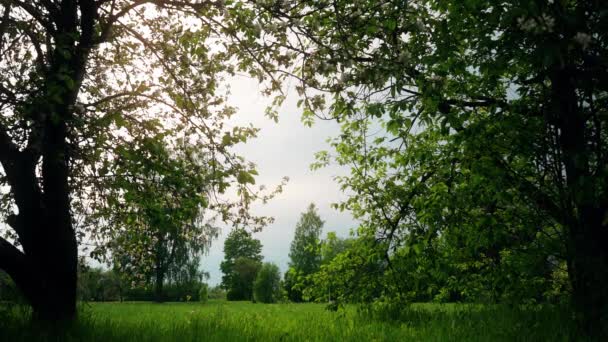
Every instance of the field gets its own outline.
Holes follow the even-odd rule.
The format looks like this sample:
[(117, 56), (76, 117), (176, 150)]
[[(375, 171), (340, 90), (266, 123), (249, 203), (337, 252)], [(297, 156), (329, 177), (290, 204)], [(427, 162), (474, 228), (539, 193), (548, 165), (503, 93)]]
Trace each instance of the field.
[(335, 312), (327, 311), (322, 304), (257, 304), (241, 302), (212, 301), (206, 304), (194, 303), (98, 303), (82, 304), (78, 322), (59, 335), (52, 332), (53, 328), (42, 329), (31, 325), (27, 319), (27, 310), (17, 306), (10, 307), (4, 306), (0, 312), (0, 341), (7, 341), (514, 341), (570, 341), (570, 325), (560, 311), (546, 308), (524, 309), (455, 304), (420, 304), (399, 313), (389, 313), (371, 318), (369, 312), (364, 314), (354, 306)]

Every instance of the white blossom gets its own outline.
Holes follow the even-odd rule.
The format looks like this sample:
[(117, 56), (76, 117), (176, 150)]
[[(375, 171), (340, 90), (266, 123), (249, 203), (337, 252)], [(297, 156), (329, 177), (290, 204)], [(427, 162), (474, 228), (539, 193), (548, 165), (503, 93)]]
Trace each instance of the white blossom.
[(520, 29), (527, 32), (539, 33), (544, 32), (552, 32), (555, 25), (555, 20), (556, 19), (545, 13), (538, 18), (539, 19), (521, 17), (516, 20)]
[(592, 40), (592, 37), (588, 34), (582, 32), (578, 32), (573, 38), (573, 40), (582, 46), (583, 50), (587, 49)]
[(535, 21), (531, 18), (526, 19), (523, 17), (521, 17), (517, 20), (519, 28), (523, 30), (523, 31), (530, 32), (535, 30), (537, 25)]
[(545, 12), (541, 17), (541, 19), (547, 31), (552, 32), (555, 24), (555, 19), (547, 14)]

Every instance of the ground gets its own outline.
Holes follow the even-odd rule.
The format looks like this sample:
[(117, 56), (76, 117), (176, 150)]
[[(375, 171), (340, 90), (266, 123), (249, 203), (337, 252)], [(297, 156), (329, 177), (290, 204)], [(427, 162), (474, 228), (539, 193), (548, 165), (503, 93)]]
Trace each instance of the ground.
[(369, 312), (362, 312), (360, 307), (350, 306), (337, 312), (325, 310), (325, 304), (258, 304), (242, 302), (211, 301), (207, 303), (82, 303), (80, 309), (79, 321), (58, 336), (51, 331), (32, 326), (27, 319), (27, 309), (17, 305), (0, 305), (0, 341), (236, 341), (514, 341), (567, 341), (571, 339), (570, 326), (560, 311), (553, 308), (526, 308), (490, 307), (479, 305), (449, 304), (417, 304), (411, 309), (399, 313), (388, 311), (372, 319)]

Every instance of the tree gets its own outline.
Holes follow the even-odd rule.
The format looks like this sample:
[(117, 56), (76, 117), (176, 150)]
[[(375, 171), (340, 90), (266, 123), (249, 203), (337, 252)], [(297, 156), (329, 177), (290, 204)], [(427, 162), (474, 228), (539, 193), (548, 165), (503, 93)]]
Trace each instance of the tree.
[[(375, 241), (367, 236), (362, 236), (354, 240), (350, 248), (337, 255), (328, 263), (321, 266), (319, 271), (309, 276), (308, 282), (301, 289), (304, 295), (318, 302), (325, 302), (332, 301), (338, 305), (345, 302), (364, 303), (385, 299), (391, 302), (400, 302), (400, 290), (392, 277), (386, 272), (387, 264), (384, 258), (384, 246), (378, 246)], [(384, 293), (385, 298), (381, 298)]]
[(295, 284), (304, 280), (303, 278), (317, 271), (321, 263), (320, 240), (320, 236), (324, 222), (319, 218), (315, 205), (311, 203), (306, 212), (302, 214), (296, 226), (294, 239), (291, 244), (290, 248), (289, 277), (286, 277), (286, 284), (290, 285), (287, 289), (290, 299), (296, 301), (301, 301), (301, 291), (297, 290)]
[(125, 280), (118, 273), (113, 270), (104, 270), (100, 268), (92, 268), (81, 265), (79, 266), (78, 283), (78, 299), (82, 301), (122, 301), (125, 284)]
[(281, 298), (281, 290), (280, 286), (281, 278), (280, 272), (278, 266), (272, 263), (264, 263), (258, 273), (253, 286), (253, 293), (255, 301), (266, 303), (275, 303)]
[[(76, 309), (78, 238), (98, 234), (94, 227), (81, 227), (75, 223), (95, 209), (96, 189), (102, 188), (117, 147), (128, 148), (133, 139), (162, 134), (167, 142), (179, 138), (203, 148), (213, 156), (208, 168), (214, 171), (209, 184), (220, 195), (232, 184), (238, 184), (240, 203), (209, 205), (224, 219), (240, 224), (264, 224), (267, 219), (251, 217), (248, 213), (249, 203), (258, 196), (250, 187), (254, 182), (255, 169), (231, 152), (231, 146), (244, 142), (257, 133), (253, 127), (225, 128), (222, 121), (234, 113), (234, 109), (224, 105), (224, 98), (220, 93), (222, 76), (240, 70), (262, 79), (266, 78), (266, 62), (251, 55), (253, 45), (260, 45), (258, 39), (259, 28), (239, 19), (248, 10), (240, 3), (185, 1), (118, 1), (70, 0), (36, 2), (13, 0), (1, 3), (0, 42), (3, 60), (0, 69), (0, 154), (3, 216), (10, 227), (7, 238), (0, 239), (0, 268), (8, 273), (32, 306), (36, 317), (45, 320), (57, 320), (74, 317)], [(268, 93), (279, 88), (270, 84)]]
[(330, 263), (337, 255), (342, 253), (352, 247), (354, 240), (351, 238), (342, 238), (337, 236), (335, 232), (328, 232), (325, 239), (321, 241), (320, 252), (321, 250), (321, 263), (322, 265)]
[[(339, 163), (352, 166), (352, 175), (341, 179), (343, 186), (355, 195), (339, 207), (352, 209), (367, 220), (368, 235), (381, 235), (389, 260), (394, 246), (422, 247), (424, 239), (440, 231), (460, 229), (455, 217), (468, 217), (475, 221), (498, 219), (503, 223), (495, 233), (515, 234), (520, 244), (528, 244), (529, 229), (554, 241), (544, 255), (563, 255), (572, 285), (572, 300), (583, 328), (589, 334), (607, 336), (608, 282), (607, 222), (606, 147), (606, 59), (606, 2), (573, 1), (502, 2), (487, 0), (461, 2), (428, 0), (413, 2), (392, 1), (326, 2), (308, 1), (286, 8), (265, 2), (261, 10), (274, 26), (287, 22), (294, 26), (284, 35), (277, 29), (274, 34), (276, 41), (288, 41), (283, 47), (302, 58), (294, 76), (300, 80), (304, 121), (310, 123), (315, 115), (341, 121), (343, 129), (334, 145)], [(464, 199), (473, 188), (489, 190), (471, 206)], [(498, 250), (486, 244), (486, 250), (497, 261)], [(327, 162), (330, 154), (320, 153), (320, 164)], [(369, 134), (381, 126), (383, 134)], [(418, 154), (407, 151), (418, 146)], [(517, 202), (516, 208), (502, 205)], [(451, 201), (441, 201), (444, 194)]]
[(248, 258), (240, 257), (234, 261), (234, 263), (230, 280), (230, 285), (227, 289), (227, 300), (233, 301), (246, 300), (253, 300), (253, 286), (257, 275), (262, 265), (260, 261)]
[(261, 252), (262, 246), (259, 240), (253, 238), (249, 232), (244, 229), (233, 229), (226, 239), (224, 245), (224, 259), (220, 265), (220, 268), (223, 273), (222, 281), (222, 285), (227, 291), (227, 296), (228, 300), (250, 300), (253, 294), (252, 290), (253, 282), (261, 263), (262, 257)]
[(319, 268), (321, 260), (320, 249), (320, 236), (324, 222), (320, 218), (314, 204), (310, 204), (305, 213), (302, 213), (299, 221), (296, 226), (294, 239), (291, 244), (289, 253), (290, 261), (289, 266), (307, 275), (315, 272)]
[[(99, 244), (93, 255), (108, 256), (116, 268), (136, 282), (149, 281), (152, 277), (156, 292), (156, 301), (163, 301), (163, 286), (169, 276), (178, 275), (194, 261), (194, 266), (198, 266), (198, 260), (217, 235), (218, 229), (203, 219), (208, 202), (207, 183), (210, 178), (206, 170), (205, 158), (193, 148), (183, 145), (170, 150), (161, 139), (147, 138), (142, 141), (135, 141), (128, 150), (122, 149), (117, 151), (115, 164), (110, 173), (114, 175), (96, 195), (105, 197), (92, 222), (102, 234), (98, 236)], [(196, 276), (198, 270), (194, 269), (189, 271)]]

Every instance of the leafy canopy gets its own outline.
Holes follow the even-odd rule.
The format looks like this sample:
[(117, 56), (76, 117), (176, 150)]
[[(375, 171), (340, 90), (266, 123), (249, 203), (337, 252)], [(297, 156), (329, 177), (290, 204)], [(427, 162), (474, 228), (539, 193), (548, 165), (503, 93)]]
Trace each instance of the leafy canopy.
[(278, 266), (272, 263), (264, 263), (260, 269), (253, 284), (253, 292), (255, 301), (265, 303), (275, 303), (281, 299), (281, 290), (280, 286), (281, 278), (280, 272)]
[(253, 294), (253, 283), (258, 271), (261, 266), (262, 257), (261, 252), (262, 246), (260, 241), (252, 237), (251, 233), (244, 229), (233, 229), (226, 239), (224, 245), (224, 260), (220, 263), (220, 268), (223, 274), (222, 279), (222, 285), (227, 291), (228, 300), (248, 300), (252, 298)]

